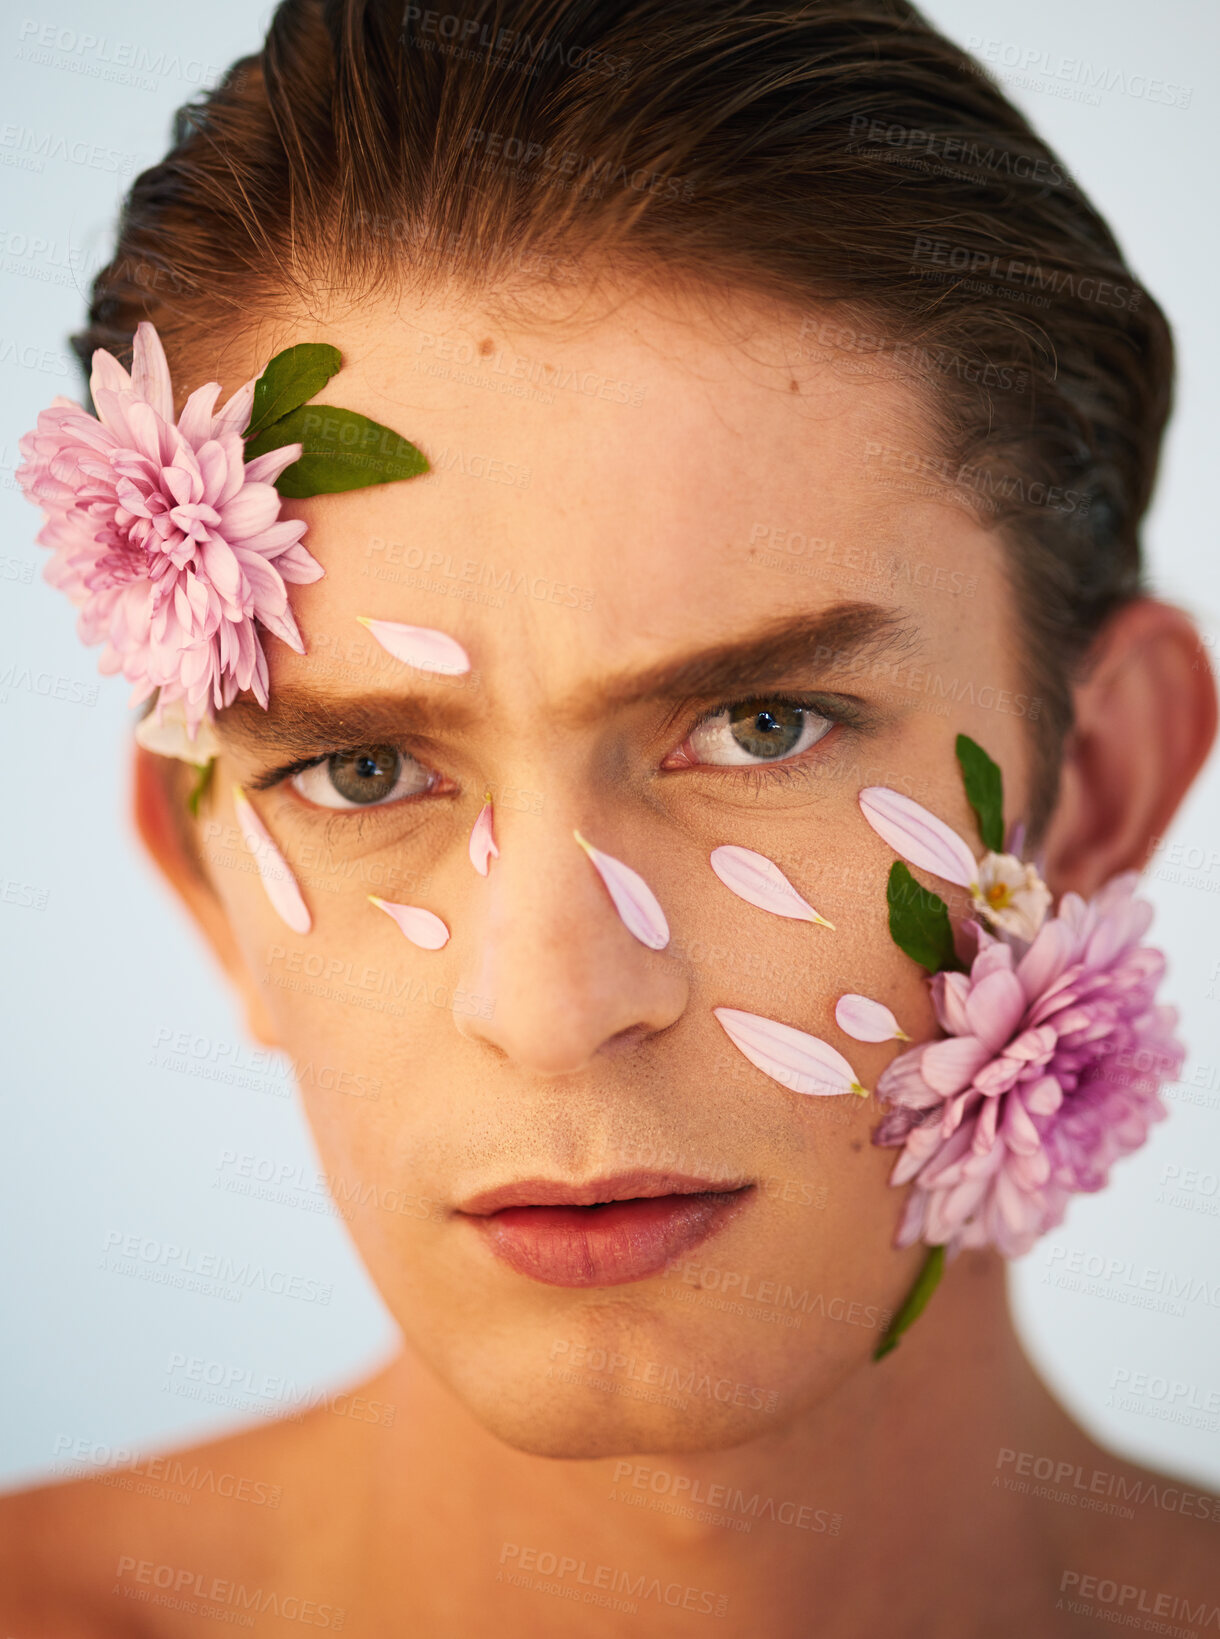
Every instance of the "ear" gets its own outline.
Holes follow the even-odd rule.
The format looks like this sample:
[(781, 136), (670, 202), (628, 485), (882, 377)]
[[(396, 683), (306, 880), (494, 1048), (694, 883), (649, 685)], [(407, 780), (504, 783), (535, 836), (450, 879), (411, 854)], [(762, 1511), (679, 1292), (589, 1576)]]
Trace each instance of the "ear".
[(211, 883), (185, 801), (196, 772), (192, 766), (136, 746), (133, 773), (133, 815), (142, 843), (163, 877), (191, 916), (243, 1004), (249, 1033), (263, 1046), (277, 1050), (280, 1045), (260, 988), (253, 980), (233, 936), (223, 904)]
[(1055, 893), (1073, 889), (1087, 897), (1115, 873), (1143, 867), (1207, 756), (1217, 729), (1217, 700), (1214, 679), (1196, 628), (1182, 611), (1150, 599), (1139, 599), (1119, 610), (1101, 630), (1073, 693), (1075, 724), (1065, 746), (1059, 796), (1044, 838), (1045, 876)]

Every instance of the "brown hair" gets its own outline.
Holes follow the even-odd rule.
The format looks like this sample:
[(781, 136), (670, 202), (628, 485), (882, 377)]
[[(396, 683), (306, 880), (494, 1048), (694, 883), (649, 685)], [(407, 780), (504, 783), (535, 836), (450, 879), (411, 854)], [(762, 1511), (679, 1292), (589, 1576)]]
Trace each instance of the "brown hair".
[(1139, 524), (1151, 492), (1172, 386), (1172, 340), (1161, 310), (1135, 282), (1109, 230), (1057, 159), (982, 70), (902, 0), (550, 0), (444, 0), (446, 11), (386, 0), (281, 0), (260, 55), (238, 61), (213, 93), (178, 112), (170, 154), (135, 180), (123, 212), (114, 260), (95, 279), (88, 329), (72, 340), (82, 363), (101, 345), (126, 358), (137, 321), (153, 318), (170, 348), (317, 289), (371, 290), (389, 279), (458, 280), (504, 293), (555, 279), (595, 254), (681, 277), (737, 284), (806, 310), (814, 345), (848, 350), (931, 387), (939, 448), (914, 476), (950, 481), (1000, 527), (1026, 631), (1026, 688), (1042, 705), (1031, 830), (1035, 837), (1053, 805), (1075, 673), (1101, 621), (1140, 590)]

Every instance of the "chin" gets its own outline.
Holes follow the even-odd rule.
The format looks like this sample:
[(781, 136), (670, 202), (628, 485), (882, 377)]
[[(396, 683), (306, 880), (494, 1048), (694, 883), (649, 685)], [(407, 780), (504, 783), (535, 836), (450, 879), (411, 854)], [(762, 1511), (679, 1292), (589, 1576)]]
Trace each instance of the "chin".
[(623, 1403), (621, 1397), (574, 1389), (543, 1409), (526, 1397), (514, 1402), (506, 1396), (484, 1404), (466, 1399), (468, 1410), (489, 1433), (509, 1447), (528, 1455), (572, 1461), (651, 1455), (712, 1452), (746, 1444), (782, 1425), (778, 1414), (761, 1422), (757, 1415), (716, 1414), (704, 1408), (680, 1410), (669, 1406), (635, 1402)]
[(445, 1360), (433, 1357), (433, 1368), (482, 1426), (507, 1445), (529, 1454), (566, 1459), (593, 1459), (644, 1454), (708, 1452), (742, 1445), (782, 1430), (788, 1422), (831, 1394), (847, 1374), (866, 1361), (873, 1335), (847, 1337), (847, 1328), (806, 1326), (783, 1333), (740, 1319), (659, 1313), (641, 1306), (616, 1304), (517, 1328), (509, 1317), (483, 1337), (498, 1341)]

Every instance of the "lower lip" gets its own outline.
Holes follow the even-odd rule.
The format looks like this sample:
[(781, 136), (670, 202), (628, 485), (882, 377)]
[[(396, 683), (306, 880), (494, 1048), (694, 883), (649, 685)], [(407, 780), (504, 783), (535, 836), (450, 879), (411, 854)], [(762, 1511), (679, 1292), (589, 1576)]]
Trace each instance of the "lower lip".
[(693, 1249), (723, 1225), (744, 1200), (749, 1190), (639, 1198), (593, 1207), (547, 1206), (507, 1208), (485, 1217), (473, 1219), (493, 1253), (518, 1272), (547, 1284), (568, 1287), (610, 1286), (645, 1279), (659, 1272), (671, 1259)]

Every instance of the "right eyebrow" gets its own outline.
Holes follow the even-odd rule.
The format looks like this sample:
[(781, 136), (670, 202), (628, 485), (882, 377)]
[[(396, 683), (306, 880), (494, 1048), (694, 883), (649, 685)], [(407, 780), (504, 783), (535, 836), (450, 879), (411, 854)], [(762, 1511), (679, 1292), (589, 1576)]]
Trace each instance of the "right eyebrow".
[(324, 748), (336, 750), (359, 744), (392, 743), (407, 730), (422, 735), (467, 724), (474, 716), (468, 701), (456, 702), (428, 692), (377, 693), (348, 696), (317, 691), (296, 684), (274, 689), (268, 710), (263, 710), (252, 698), (243, 698), (217, 715), (217, 729), (244, 749), (284, 760), (316, 754)]

